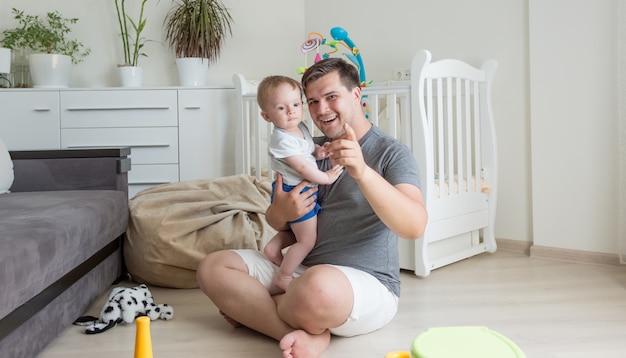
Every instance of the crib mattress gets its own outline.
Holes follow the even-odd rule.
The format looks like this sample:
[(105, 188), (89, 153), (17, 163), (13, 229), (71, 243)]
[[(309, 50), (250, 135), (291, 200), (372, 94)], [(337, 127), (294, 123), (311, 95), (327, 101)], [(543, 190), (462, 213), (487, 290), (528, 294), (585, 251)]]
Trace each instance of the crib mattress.
[(491, 190), (486, 180), (482, 179), (483, 178), (479, 179), (480, 184), (477, 190), (473, 188), (477, 188), (476, 184), (477, 180), (473, 175), (469, 181), (464, 178), (460, 179), (455, 175), (453, 182), (448, 179), (442, 181), (436, 178), (434, 188), (435, 186), (434, 194), (436, 198), (444, 197), (458, 193), (473, 192), (479, 191), (485, 194), (489, 194)]

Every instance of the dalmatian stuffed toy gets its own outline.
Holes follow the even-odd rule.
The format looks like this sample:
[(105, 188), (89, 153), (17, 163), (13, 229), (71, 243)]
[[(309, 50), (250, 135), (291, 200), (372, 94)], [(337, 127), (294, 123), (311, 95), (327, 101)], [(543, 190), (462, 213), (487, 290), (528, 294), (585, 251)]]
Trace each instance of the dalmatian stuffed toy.
[(113, 289), (100, 313), (99, 319), (92, 316), (84, 316), (77, 319), (73, 324), (87, 326), (85, 334), (96, 334), (104, 332), (114, 327), (119, 323), (131, 324), (137, 316), (147, 316), (152, 320), (160, 319), (169, 320), (173, 318), (173, 308), (167, 304), (155, 304), (151, 293), (145, 283), (135, 287), (117, 287)]

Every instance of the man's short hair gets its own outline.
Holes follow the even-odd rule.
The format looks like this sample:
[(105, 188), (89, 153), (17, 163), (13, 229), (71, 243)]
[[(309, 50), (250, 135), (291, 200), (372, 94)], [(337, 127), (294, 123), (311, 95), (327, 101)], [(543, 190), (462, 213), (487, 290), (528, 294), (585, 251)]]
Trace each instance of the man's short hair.
[(337, 71), (340, 77), (341, 82), (349, 91), (356, 87), (360, 87), (360, 79), (358, 69), (354, 66), (341, 58), (334, 58), (328, 58), (317, 62), (305, 71), (302, 78), (302, 87), (305, 91), (308, 84), (332, 72)]

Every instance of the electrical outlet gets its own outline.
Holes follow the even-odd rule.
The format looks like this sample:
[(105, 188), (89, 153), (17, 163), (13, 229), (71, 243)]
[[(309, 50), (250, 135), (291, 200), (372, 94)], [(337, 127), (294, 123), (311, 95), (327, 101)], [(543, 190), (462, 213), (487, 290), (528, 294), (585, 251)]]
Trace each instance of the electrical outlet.
[(393, 72), (393, 79), (396, 80), (400, 81), (405, 80), (410, 80), (411, 78), (411, 70), (409, 69), (394, 69)]

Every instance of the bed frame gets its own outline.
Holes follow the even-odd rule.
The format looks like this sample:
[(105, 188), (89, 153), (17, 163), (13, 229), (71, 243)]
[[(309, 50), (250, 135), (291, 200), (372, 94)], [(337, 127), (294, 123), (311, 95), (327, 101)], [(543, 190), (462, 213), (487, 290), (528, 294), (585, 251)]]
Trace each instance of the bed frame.
[[(422, 49), (414, 57), (411, 67), (412, 81), (390, 82), (383, 85), (371, 85), (363, 89), (363, 107), (368, 119), (387, 133), (408, 145), (418, 162), (421, 172), (422, 191), (429, 217), (425, 234), (417, 240), (400, 240), (400, 268), (414, 271), (417, 276), (428, 276), (432, 270), (484, 252), (494, 252), (496, 248), (494, 232), (497, 190), (497, 157), (495, 131), (490, 100), (492, 78), (497, 65), (495, 60), (486, 60), (480, 69), (458, 60), (448, 59), (431, 62), (431, 52)], [(236, 166), (237, 174), (247, 174), (262, 178), (273, 178), (273, 173), (266, 152), (267, 141), (271, 132), (271, 125), (261, 118), (256, 101), (257, 81), (246, 80), (240, 73), (233, 76), (237, 95)], [(312, 120), (308, 118), (309, 129), (315, 129)]]

